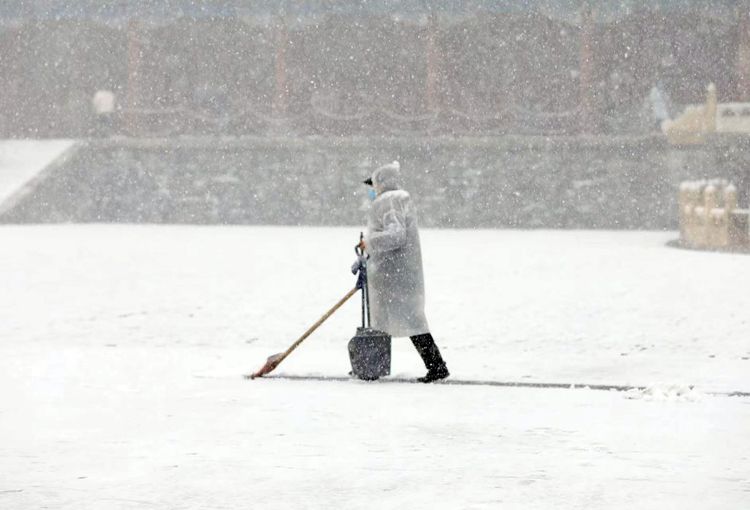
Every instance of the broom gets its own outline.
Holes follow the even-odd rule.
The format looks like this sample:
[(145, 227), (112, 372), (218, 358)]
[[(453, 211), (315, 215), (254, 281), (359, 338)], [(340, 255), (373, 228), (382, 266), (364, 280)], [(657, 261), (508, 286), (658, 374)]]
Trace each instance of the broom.
[(243, 375), (247, 379), (254, 379), (257, 377), (261, 377), (271, 372), (287, 357), (313, 332), (339, 308), (353, 295), (359, 290), (358, 285), (351, 290), (330, 309), (298, 339), (285, 351), (273, 355), (267, 358), (266, 363), (255, 373)]

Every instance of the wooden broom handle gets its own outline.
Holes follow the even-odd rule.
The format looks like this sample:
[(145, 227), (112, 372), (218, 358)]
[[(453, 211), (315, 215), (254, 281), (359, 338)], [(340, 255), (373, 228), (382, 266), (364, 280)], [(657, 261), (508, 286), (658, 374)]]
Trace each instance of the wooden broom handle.
[(297, 340), (286, 350), (276, 364), (279, 364), (289, 355), (313, 332), (352, 296), (360, 289), (354, 287), (330, 309)]

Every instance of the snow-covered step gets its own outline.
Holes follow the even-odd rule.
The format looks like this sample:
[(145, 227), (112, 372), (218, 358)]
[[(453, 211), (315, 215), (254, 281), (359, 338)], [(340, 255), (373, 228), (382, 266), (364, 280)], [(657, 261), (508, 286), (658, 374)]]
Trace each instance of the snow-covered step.
[(71, 140), (0, 140), (0, 213), (11, 206), (12, 198), (54, 161), (72, 148), (75, 142)]

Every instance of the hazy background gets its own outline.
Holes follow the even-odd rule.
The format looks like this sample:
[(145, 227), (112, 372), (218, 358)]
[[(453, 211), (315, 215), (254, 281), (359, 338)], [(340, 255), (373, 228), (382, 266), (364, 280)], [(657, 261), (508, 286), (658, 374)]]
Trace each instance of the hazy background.
[(743, 141), (718, 138), (698, 147), (671, 147), (659, 128), (661, 121), (679, 115), (686, 105), (705, 102), (707, 84), (715, 83), (721, 103), (750, 99), (750, 23), (744, 2), (675, 0), (608, 2), (573, 0), (431, 2), (353, 1), (254, 2), (194, 0), (97, 2), (88, 0), (7, 0), (0, 7), (0, 138), (71, 138), (80, 140), (71, 156), (0, 217), (3, 222), (49, 222), (70, 221), (283, 224), (349, 224), (361, 222), (362, 180), (375, 166), (398, 158), (428, 226), (675, 229), (676, 188), (683, 179), (722, 177), (733, 179), (746, 203), (748, 163)]

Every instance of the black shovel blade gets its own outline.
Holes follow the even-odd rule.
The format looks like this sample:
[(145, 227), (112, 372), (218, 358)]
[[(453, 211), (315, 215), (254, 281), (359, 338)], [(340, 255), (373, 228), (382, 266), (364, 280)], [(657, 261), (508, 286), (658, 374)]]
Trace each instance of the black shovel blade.
[(353, 375), (364, 380), (374, 380), (390, 374), (391, 362), (391, 338), (387, 333), (369, 328), (358, 328), (357, 333), (350, 341), (348, 346)]

